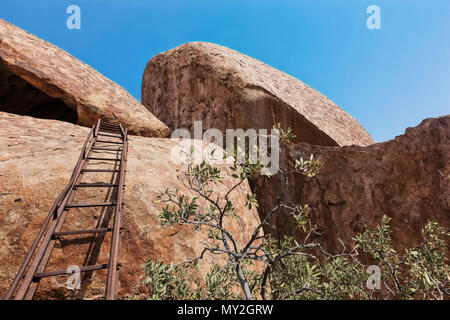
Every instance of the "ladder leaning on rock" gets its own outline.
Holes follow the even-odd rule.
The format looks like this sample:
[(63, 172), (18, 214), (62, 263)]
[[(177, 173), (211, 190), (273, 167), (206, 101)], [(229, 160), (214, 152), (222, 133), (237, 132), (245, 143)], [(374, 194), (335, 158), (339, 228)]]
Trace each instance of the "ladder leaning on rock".
[[(93, 126), (85, 142), (69, 183), (55, 201), (14, 280), (5, 298), (7, 300), (13, 299), (18, 300), (31, 300), (35, 294), (42, 278), (74, 273), (72, 268), (47, 271), (45, 269), (49, 261), (54, 247), (57, 240), (65, 236), (71, 236), (90, 234), (103, 234), (112, 232), (109, 259), (107, 263), (98, 264), (79, 267), (79, 272), (90, 272), (95, 270), (108, 269), (106, 284), (106, 290), (105, 299), (110, 300), (116, 299), (118, 290), (118, 271), (119, 264), (118, 260), (120, 248), (120, 229), (127, 158), (128, 140), (128, 129), (124, 129), (122, 125), (116, 125), (102, 122), (98, 120), (97, 124)], [(73, 230), (61, 232), (63, 225), (68, 213), (71, 208), (104, 208), (111, 207), (114, 211), (112, 228), (98, 228), (87, 230)], [(72, 203), (79, 188), (118, 188), (111, 202), (83, 203)], [(90, 172), (112, 173), (111, 181), (116, 180), (116, 183), (81, 183), (83, 175)], [(113, 162), (113, 168), (104, 169), (98, 168), (87, 168), (90, 161)], [(107, 153), (115, 152), (116, 158), (94, 157), (92, 153)]]

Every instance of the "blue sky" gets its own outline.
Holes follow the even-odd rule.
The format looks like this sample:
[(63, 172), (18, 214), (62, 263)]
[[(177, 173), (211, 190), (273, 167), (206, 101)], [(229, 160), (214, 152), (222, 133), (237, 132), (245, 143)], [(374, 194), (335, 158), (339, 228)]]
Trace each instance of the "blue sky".
[[(0, 17), (62, 48), (121, 85), (140, 101), (141, 80), (147, 61), (157, 54), (190, 41), (206, 41), (221, 44), (256, 58), (294, 76), (323, 93), (358, 120), (378, 142), (388, 140), (404, 132), (405, 128), (419, 124), (422, 119), (450, 114), (450, 0), (298, 0), (294, 1), (272, 0), (164, 0), (0, 0)], [(366, 8), (373, 3), (381, 8), (381, 30), (368, 30), (366, 26)], [(81, 30), (66, 29), (67, 8), (71, 3), (81, 7)]]

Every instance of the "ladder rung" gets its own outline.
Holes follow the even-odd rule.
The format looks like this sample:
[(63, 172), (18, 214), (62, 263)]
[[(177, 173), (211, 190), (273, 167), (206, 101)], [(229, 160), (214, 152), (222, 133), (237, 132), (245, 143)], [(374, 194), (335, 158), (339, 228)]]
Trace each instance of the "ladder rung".
[(120, 126), (115, 124), (107, 123), (101, 123), (100, 126), (104, 126), (115, 127), (119, 128)]
[(100, 126), (99, 131), (106, 131), (121, 132), (121, 131), (120, 127), (108, 127)]
[(77, 208), (94, 207), (101, 207), (116, 206), (116, 203), (114, 202), (110, 202), (108, 203), (88, 203), (70, 204), (65, 206), (65, 208)]
[(115, 158), (107, 158), (93, 157), (89, 157), (86, 159), (91, 160), (97, 160), (112, 161), (121, 161), (121, 159)]
[[(68, 270), (66, 269), (59, 269), (61, 270), (56, 270), (43, 272), (37, 273), (33, 276), (36, 278), (40, 278), (54, 276), (74, 273), (74, 271), (68, 272)], [(80, 272), (86, 272), (108, 268), (108, 264), (98, 264), (96, 265), (80, 267)]]
[(82, 169), (81, 172), (118, 172), (121, 170), (117, 169)]
[(81, 183), (74, 186), (75, 187), (108, 187), (117, 187), (118, 185), (119, 184), (115, 184), (99, 183)]
[(122, 151), (122, 149), (118, 148), (120, 149), (113, 149), (98, 147), (92, 147), (91, 150), (98, 150), (113, 151)]
[(123, 142), (108, 141), (102, 140), (98, 140), (95, 142), (104, 143), (119, 144), (121, 144), (122, 146)]
[[(124, 137), (122, 136), (122, 132), (121, 130), (109, 129), (101, 128), (100, 127), (99, 132), (102, 132), (114, 134), (120, 134), (120, 137)], [(98, 135), (100, 135), (99, 133)]]
[(81, 230), (76, 230), (61, 232), (57, 232), (53, 233), (54, 238), (55, 237), (71, 235), (87, 234), (92, 233), (105, 233), (113, 230), (111, 229), (113, 228), (97, 228), (99, 229)]
[(114, 135), (107, 134), (101, 133), (99, 133), (98, 136), (104, 136), (109, 137), (118, 138), (122, 139), (123, 138), (122, 136)]

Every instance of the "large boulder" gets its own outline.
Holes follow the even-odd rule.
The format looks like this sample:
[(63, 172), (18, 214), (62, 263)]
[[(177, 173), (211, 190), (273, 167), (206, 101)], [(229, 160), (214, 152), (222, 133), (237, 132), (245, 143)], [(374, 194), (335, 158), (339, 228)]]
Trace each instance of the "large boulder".
[[(64, 122), (26, 117), (0, 112), (0, 297), (4, 296), (39, 230), (44, 219), (57, 196), (68, 182), (89, 129)], [(191, 195), (176, 177), (187, 168), (171, 157), (171, 152), (176, 143), (168, 139), (130, 136), (124, 205), (121, 242), (120, 261), (123, 266), (120, 270), (120, 284), (119, 297), (139, 291), (139, 282), (145, 274), (140, 267), (149, 258), (160, 259), (167, 263), (183, 261), (198, 256), (207, 237), (206, 230), (195, 231), (190, 227), (160, 227), (156, 218), (162, 205), (154, 202), (158, 194), (167, 188), (176, 189)], [(64, 241), (57, 242), (47, 270), (60, 269), (72, 265), (89, 265), (106, 262), (109, 257), (109, 237), (69, 237)], [(83, 277), (81, 290), (72, 292), (64, 288), (66, 277), (44, 279), (36, 297), (41, 299), (62, 298), (82, 298), (87, 299), (104, 298), (106, 269)], [(240, 242), (246, 241), (259, 221), (256, 210), (246, 210), (244, 194), (250, 190), (246, 182), (231, 194), (231, 199), (235, 204), (239, 218), (235, 223), (233, 219), (227, 223)], [(70, 210), (63, 230), (72, 229), (91, 229), (96, 226), (107, 226), (110, 222), (110, 210), (102, 213), (97, 209)], [(94, 188), (85, 188), (78, 191), (75, 202), (92, 202), (103, 196), (107, 199), (107, 191)], [(111, 173), (87, 173), (82, 182), (105, 182)], [(223, 194), (236, 181), (230, 176), (224, 178), (224, 184), (213, 187), (216, 194)], [(205, 273), (215, 257), (207, 255), (205, 261), (200, 264), (200, 272)], [(105, 166), (100, 163), (92, 167)]]
[[(157, 55), (148, 62), (143, 78), (142, 89), (142, 103), (172, 129), (187, 128), (193, 131), (193, 120), (203, 120), (203, 129), (216, 128), (223, 132), (227, 129), (271, 129), (274, 123), (281, 123), (283, 128), (290, 127), (295, 135), (294, 145), (282, 149), (279, 166), (285, 172), (296, 157), (308, 157), (312, 153), (324, 162), (321, 172), (313, 179), (291, 175), (286, 186), (280, 175), (270, 178), (262, 176), (250, 183), (260, 202), (259, 211), (261, 219), (276, 206), (279, 195), (284, 202), (312, 205), (312, 218), (323, 233), (319, 239), (328, 250), (341, 250), (337, 237), (348, 241), (367, 224), (372, 226), (380, 222), (383, 213), (392, 217), (393, 237), (397, 248), (408, 246), (420, 239), (420, 230), (427, 220), (437, 220), (448, 227), (449, 221), (450, 184), (449, 179), (450, 148), (449, 137), (449, 116), (426, 120), (416, 128), (408, 129), (405, 134), (391, 141), (376, 144), (358, 122), (323, 95), (300, 81), (257, 60), (230, 49), (210, 43), (193, 42)], [(281, 238), (285, 235), (292, 235), (299, 239), (304, 235), (295, 227), (286, 212), (279, 212), (272, 220), (272, 224), (266, 226), (266, 232)]]
[[(393, 140), (364, 147), (357, 146), (335, 147), (312, 146), (306, 143), (295, 144), (285, 149), (281, 157), (281, 166), (285, 168), (296, 159), (309, 157), (311, 153), (321, 158), (323, 166), (319, 174), (312, 179), (299, 175), (291, 175), (287, 187), (280, 177), (260, 177), (255, 183), (255, 189), (260, 202), (260, 214), (262, 218), (276, 203), (279, 190), (283, 190), (281, 196), (283, 201), (301, 204), (309, 204), (312, 208), (311, 217), (323, 233), (318, 239), (331, 251), (341, 250), (338, 237), (347, 242), (367, 225), (373, 227), (380, 222), (383, 215), (391, 217), (392, 234), (393, 242), (398, 249), (417, 245), (421, 236), (420, 231), (428, 220), (438, 221), (442, 226), (450, 227), (450, 114), (439, 118), (427, 119), (415, 128), (408, 128), (405, 134), (397, 137)], [(284, 213), (280, 212), (272, 221), (274, 225), (264, 230), (277, 236), (292, 235), (299, 239), (303, 236), (301, 232)]]
[(95, 124), (98, 118), (115, 123), (119, 122), (128, 127), (131, 133), (144, 136), (157, 137), (165, 137), (169, 135), (169, 129), (159, 120), (145, 108), (123, 88), (63, 50), (5, 21), (0, 19), (0, 110), (18, 114), (46, 118), (57, 119), (88, 126)]
[(151, 59), (148, 63), (143, 76), (142, 89), (142, 103), (154, 114), (172, 129), (184, 128), (193, 129), (193, 121), (203, 120), (203, 129), (216, 128), (223, 132), (227, 129), (271, 129), (275, 123), (281, 123), (284, 128), (290, 127), (296, 136), (296, 142), (306, 142), (317, 145), (358, 145), (365, 146), (373, 143), (372, 138), (356, 120), (322, 94), (295, 78), (255, 59), (233, 50), (216, 44), (201, 42), (192, 42), (160, 54)]

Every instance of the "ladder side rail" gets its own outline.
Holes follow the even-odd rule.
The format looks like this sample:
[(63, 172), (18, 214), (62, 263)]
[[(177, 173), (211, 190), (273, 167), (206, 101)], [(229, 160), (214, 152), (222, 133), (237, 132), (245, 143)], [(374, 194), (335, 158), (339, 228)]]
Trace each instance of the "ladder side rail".
[[(127, 129), (123, 131), (124, 135), (123, 145), (123, 149), (121, 157), (120, 167), (119, 184), (117, 192), (117, 196), (116, 207), (115, 211), (112, 237), (110, 251), (110, 256), (108, 270), (106, 292), (106, 300), (112, 300), (116, 299), (117, 293), (117, 271), (118, 261), (120, 242), (120, 226), (121, 222), (122, 200), (125, 179), (125, 168), (126, 164), (128, 143), (127, 138)], [(122, 131), (123, 129), (121, 125)]]
[(99, 118), (97, 122), (97, 124), (95, 128), (94, 137), (97, 137), (98, 135), (99, 130), (101, 123), (101, 119)]
[(41, 278), (38, 278), (37, 281), (33, 281), (37, 273), (43, 273), (49, 260), (55, 244), (54, 233), (60, 231), (65, 221), (68, 211), (65, 210), (67, 203), (72, 203), (77, 191), (73, 186), (81, 181), (81, 171), (86, 168), (88, 162), (87, 157), (91, 154), (91, 149), (97, 139), (95, 136), (95, 127), (93, 127), (92, 134), (86, 145), (84, 153), (87, 156), (83, 158), (81, 154), (80, 157), (79, 162), (76, 168), (76, 173), (73, 180), (68, 184), (71, 186), (66, 196), (63, 200), (56, 213), (58, 218), (53, 227), (52, 225), (52, 233), (49, 232), (48, 238), (45, 245), (41, 259), (38, 262), (36, 269), (33, 275), (32, 281), (25, 292), (24, 300), (31, 300), (38, 288)]
[[(11, 299), (19, 284), (22, 279), (25, 281), (26, 275), (24, 279), (25, 270), (30, 266), (30, 262), (32, 258), (38, 247), (39, 243), (42, 238), (44, 234), (46, 229), (51, 225), (51, 216), (55, 219), (57, 218), (57, 212), (60, 207), (63, 200), (67, 195), (72, 186), (76, 176), (79, 174), (79, 166), (80, 162), (83, 158), (85, 151), (87, 145), (93, 135), (94, 131), (94, 126), (93, 126), (83, 146), (80, 157), (70, 179), (69, 183), (56, 199), (50, 211), (32, 245), (26, 257), (13, 282), (5, 298), (5, 300)], [(21, 294), (17, 298), (23, 295)], [(24, 287), (22, 282), (22, 287)], [(43, 242), (41, 246), (44, 244)]]
[(123, 138), (125, 139), (126, 138), (127, 140), (128, 129), (126, 129), (126, 132), (124, 129), (122, 125), (120, 124), (119, 123), (120, 130)]
[[(43, 272), (49, 260), (55, 244), (56, 240), (53, 236), (55, 232), (59, 232), (62, 228), (69, 210), (65, 210), (66, 204), (72, 202), (76, 194), (77, 190), (75, 189), (71, 189), (67, 197), (58, 209), (58, 218), (51, 234), (47, 242), (44, 252), (35, 272), (33, 279), (37, 273)], [(32, 281), (28, 288), (24, 297), (27, 300), (31, 300), (37, 290), (40, 283), (40, 279), (37, 281)], [(74, 183), (77, 183), (81, 179), (81, 175), (78, 176)], [(85, 168), (88, 162), (84, 160), (84, 165), (80, 168)]]

